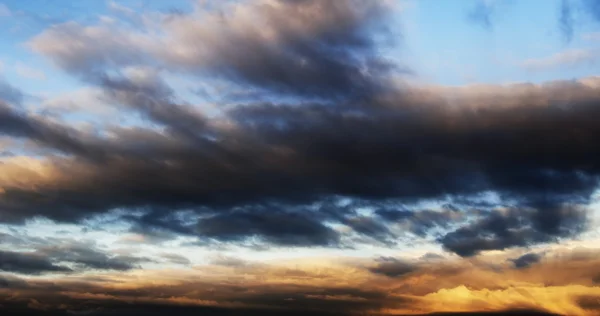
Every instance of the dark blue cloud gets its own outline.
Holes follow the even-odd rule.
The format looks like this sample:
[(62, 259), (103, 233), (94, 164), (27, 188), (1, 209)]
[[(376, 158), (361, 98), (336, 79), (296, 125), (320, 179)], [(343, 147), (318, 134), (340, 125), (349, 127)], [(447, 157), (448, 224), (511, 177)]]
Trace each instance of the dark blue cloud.
[(532, 253), (527, 253), (515, 259), (510, 259), (510, 260), (515, 266), (515, 268), (526, 268), (540, 261), (542, 257), (538, 254)]
[(24, 99), (25, 95), (21, 90), (13, 86), (0, 78), (0, 100), (11, 104), (20, 105)]
[(471, 22), (484, 28), (488, 30), (493, 30), (493, 22), (492, 20), (495, 13), (495, 7), (494, 5), (483, 0), (479, 0), (475, 5), (467, 14), (467, 19)]
[(571, 3), (569, 0), (562, 0), (561, 2), (559, 18), (559, 27), (564, 39), (567, 43), (571, 41), (573, 37), (574, 33), (574, 18)]
[(0, 251), (0, 271), (28, 274), (37, 274), (51, 272), (72, 272), (70, 268), (54, 264), (49, 259), (39, 253), (28, 252)]

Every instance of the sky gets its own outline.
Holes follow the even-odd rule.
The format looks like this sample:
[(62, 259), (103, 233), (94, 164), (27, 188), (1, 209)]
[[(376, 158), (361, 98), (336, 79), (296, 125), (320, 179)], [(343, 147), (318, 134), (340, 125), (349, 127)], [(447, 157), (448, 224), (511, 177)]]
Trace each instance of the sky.
[(0, 117), (0, 313), (15, 315), (350, 315), (596, 315), (600, 314), (600, 146), (596, 140), (600, 132), (600, 2), (593, 0), (340, 0), (139, 0), (103, 1), (0, 0)]

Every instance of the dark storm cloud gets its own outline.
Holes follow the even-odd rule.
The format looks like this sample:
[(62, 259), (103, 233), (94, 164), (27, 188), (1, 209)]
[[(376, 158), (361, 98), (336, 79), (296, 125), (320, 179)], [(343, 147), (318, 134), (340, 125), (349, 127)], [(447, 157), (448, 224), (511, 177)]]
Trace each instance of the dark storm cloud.
[(576, 235), (585, 229), (585, 209), (578, 206), (565, 205), (561, 206), (550, 204), (536, 208), (522, 209), (512, 209), (493, 211), (472, 223), (447, 234), (439, 239), (445, 248), (462, 256), (467, 257), (472, 256), (483, 250), (502, 250), (517, 246), (526, 246), (538, 243), (553, 242), (562, 237), (570, 237)]
[[(221, 18), (222, 27), (212, 33), (203, 32), (193, 33), (193, 29), (200, 29), (204, 26), (188, 19), (175, 19), (169, 26), (179, 28), (172, 33), (176, 38), (202, 42), (212, 48), (208, 51), (194, 50), (195, 60), (169, 51), (167, 58), (172, 62), (195, 69), (201, 73), (209, 72), (242, 83), (277, 92), (325, 97), (340, 96), (361, 96), (378, 88), (376, 84), (383, 74), (395, 67), (376, 56), (374, 49), (374, 41), (368, 29), (383, 19), (389, 10), (378, 1), (342, 1), (280, 1), (276, 4), (263, 4), (249, 5), (238, 15), (225, 11)], [(253, 17), (261, 22), (257, 25), (245, 24), (243, 19)], [(261, 28), (267, 32), (274, 32), (268, 35), (261, 34)], [(191, 28), (184, 31), (182, 27)]]
[(521, 256), (515, 259), (510, 259), (510, 261), (512, 261), (516, 268), (526, 268), (540, 261), (542, 257), (538, 254), (533, 253), (529, 253)]
[[(6, 270), (28, 274), (35, 274), (34, 264), (38, 265), (41, 271), (46, 264), (48, 271), (73, 271), (69, 268), (63, 267), (66, 264), (74, 265), (73, 268), (77, 270), (88, 270), (92, 269), (105, 270), (116, 270), (123, 271), (138, 268), (140, 263), (148, 262), (149, 259), (138, 257), (123, 255), (111, 255), (99, 249), (93, 243), (83, 243), (68, 239), (48, 238), (47, 239), (34, 237), (5, 234), (0, 234), (0, 242), (3, 246), (16, 249), (35, 249), (31, 252), (5, 252), (0, 257), (5, 260), (9, 260), (4, 264)], [(18, 260), (23, 260), (22, 270), (17, 266)]]
[(2, 271), (29, 274), (38, 274), (48, 272), (69, 272), (73, 270), (66, 267), (55, 265), (45, 257), (36, 253), (27, 253), (7, 251), (0, 251), (0, 270)]
[(42, 145), (51, 148), (67, 153), (76, 155), (83, 158), (92, 160), (101, 159), (105, 153), (100, 151), (101, 148), (95, 144), (95, 139), (65, 125), (51, 121), (41, 117), (35, 117), (5, 103), (0, 100), (0, 135), (5, 135), (29, 139)]
[[(331, 1), (303, 1), (296, 4), (299, 8), (289, 8), (290, 12), (314, 11), (320, 13), (319, 22), (328, 21), (320, 25), (309, 38), (304, 34), (294, 34), (292, 23), (311, 23), (315, 15), (297, 15), (298, 21), (290, 21), (278, 12), (273, 12), (268, 18), (281, 33), (277, 36), (284, 40), (276, 50), (263, 54), (257, 54), (261, 59), (257, 63), (241, 56), (225, 59), (226, 67), (230, 67), (231, 60), (235, 61), (235, 71), (240, 78), (262, 87), (269, 86), (294, 93), (307, 94), (314, 94), (318, 96), (331, 96), (348, 95), (361, 97), (365, 94), (373, 93), (378, 87), (378, 81), (395, 66), (378, 58), (374, 50), (372, 35), (366, 30), (369, 25), (383, 20), (387, 8), (372, 1), (355, 1), (356, 7), (343, 3)], [(250, 43), (253, 51), (262, 52), (266, 48)], [(232, 47), (241, 44), (232, 38), (230, 43)], [(306, 10), (304, 6), (311, 9)]]
[(201, 236), (227, 241), (240, 241), (250, 236), (263, 237), (267, 242), (282, 245), (311, 246), (318, 245), (322, 246), (335, 245), (339, 242), (339, 236), (336, 232), (308, 214), (284, 212), (267, 208), (266, 209), (256, 210), (245, 210), (237, 212), (223, 213), (202, 219), (198, 223), (197, 232)]
[[(567, 203), (587, 203), (598, 182), (600, 147), (596, 139), (600, 131), (597, 121), (600, 113), (598, 89), (578, 81), (515, 85), (508, 87), (481, 87), (492, 90), (480, 94), (476, 87), (451, 99), (445, 91), (399, 89), (387, 75), (388, 66), (380, 63), (372, 27), (385, 21), (386, 5), (379, 1), (319, 1), (310, 0), (245, 3), (216, 17), (198, 12), (173, 15), (159, 24), (173, 42), (167, 43), (150, 35), (114, 30), (106, 26), (56, 25), (35, 38), (30, 45), (68, 71), (102, 88), (107, 99), (129, 111), (137, 111), (158, 127), (110, 127), (108, 137), (79, 131), (61, 123), (29, 115), (3, 105), (0, 109), (0, 133), (22, 138), (63, 154), (47, 161), (52, 177), (41, 177), (34, 188), (10, 182), (1, 185), (0, 220), (17, 221), (40, 215), (68, 223), (118, 208), (147, 212), (145, 216), (125, 219), (135, 224), (133, 229), (150, 234), (177, 233), (235, 242), (251, 236), (285, 245), (336, 245), (341, 236), (323, 222), (341, 223), (351, 228), (354, 233), (391, 244), (398, 239), (389, 223), (407, 224), (411, 233), (424, 237), (434, 229), (447, 229), (464, 218), (462, 206), (453, 211), (375, 211), (376, 217), (357, 215), (352, 209), (335, 206), (307, 213), (308, 206), (336, 197), (348, 197), (368, 205), (393, 200), (403, 204), (451, 198), (465, 202), (484, 192), (493, 192), (513, 208), (508, 218), (493, 213), (440, 238), (446, 248), (465, 256), (488, 250), (556, 240), (580, 232), (585, 218), (578, 212), (557, 212)], [(261, 102), (222, 108), (222, 118), (208, 118), (192, 105), (180, 102), (161, 75), (161, 70), (182, 71), (198, 74), (218, 72), (227, 81), (296, 98), (295, 104)], [(186, 210), (202, 217), (183, 221), (173, 215)], [(317, 96), (328, 102), (312, 102), (297, 96)], [(491, 205), (486, 210), (505, 206)]]
[(365, 216), (352, 216), (350, 217), (346, 217), (340, 220), (340, 224), (341, 223), (348, 226), (355, 232), (361, 235), (370, 237), (375, 240), (383, 243), (387, 245), (393, 245), (397, 239), (397, 235), (393, 234), (384, 222), (380, 221), (376, 218)]
[(95, 248), (91, 245), (86, 245), (73, 243), (64, 245), (49, 245), (36, 250), (37, 254), (51, 259), (57, 262), (71, 262), (85, 269), (116, 270), (123, 271), (133, 269), (140, 266), (138, 264), (147, 260), (130, 256), (111, 256)]
[(382, 257), (376, 261), (379, 263), (375, 266), (368, 269), (373, 273), (384, 275), (390, 277), (398, 277), (413, 272), (419, 268), (414, 264), (407, 262), (391, 257)]
[[(117, 207), (148, 209), (159, 218), (175, 210), (190, 208), (202, 213), (217, 209), (224, 212), (206, 221), (217, 224), (236, 216), (248, 227), (223, 230), (225, 240), (259, 232), (272, 239), (288, 242), (290, 234), (281, 239), (275, 238), (261, 209), (272, 201), (288, 206), (309, 204), (334, 195), (351, 197), (369, 202), (399, 199), (408, 202), (426, 198), (465, 197), (487, 191), (497, 192), (504, 199), (520, 206), (538, 209), (533, 215), (525, 211), (525, 219), (537, 223), (525, 241), (500, 239), (493, 243), (499, 247), (519, 245), (568, 235), (559, 229), (577, 227), (568, 220), (582, 220), (575, 212), (562, 216), (554, 211), (565, 202), (585, 203), (596, 187), (600, 149), (593, 140), (600, 130), (594, 119), (600, 115), (594, 90), (579, 83), (560, 82), (539, 88), (529, 87), (532, 97), (509, 96), (492, 100), (476, 109), (470, 107), (468, 98), (458, 108), (442, 98), (430, 104), (396, 95), (392, 99), (356, 105), (342, 104), (334, 107), (308, 104), (300, 107), (267, 104), (239, 107), (227, 113), (233, 128), (223, 128), (213, 122), (209, 123), (186, 112), (170, 111), (167, 105), (159, 104), (152, 108), (157, 118), (173, 127), (161, 133), (144, 128), (115, 130), (112, 139), (88, 138), (94, 141), (80, 141), (81, 137), (69, 138), (69, 129), (60, 125), (50, 125), (31, 117), (4, 110), (0, 130), (16, 135), (42, 139), (45, 145), (71, 154), (73, 158), (57, 159), (64, 166), (53, 164), (65, 177), (55, 178), (52, 186), (41, 186), (35, 191), (22, 187), (7, 186), (0, 202), (4, 210), (12, 210), (5, 218), (44, 215), (54, 219), (69, 221)], [(380, 218), (392, 221), (394, 216), (411, 218), (415, 233), (422, 235), (429, 227), (446, 226), (454, 211), (413, 214), (406, 210), (397, 214), (379, 211)], [(292, 235), (314, 244), (334, 240), (334, 235), (315, 220), (299, 216), (302, 224)], [(353, 221), (338, 217), (360, 232), (377, 235), (372, 229), (386, 230), (375, 222)], [(258, 205), (257, 212), (227, 212), (232, 206)], [(282, 220), (290, 214), (273, 213), (285, 223), (294, 221)], [(205, 229), (205, 234), (215, 237), (218, 232)], [(87, 159), (96, 152), (104, 159)], [(185, 233), (190, 227), (180, 226), (177, 231)], [(302, 230), (314, 236), (300, 238)], [(57, 137), (47, 137), (52, 130)], [(43, 127), (44, 134), (35, 130)]]
[(0, 233), (0, 244), (4, 244), (19, 245), (19, 246), (23, 244), (23, 242), (21, 239), (10, 234), (4, 233)]
[(435, 228), (446, 228), (450, 225), (458, 221), (457, 217), (461, 215), (460, 211), (450, 210), (435, 211), (427, 210), (411, 210), (398, 210), (384, 208), (376, 210), (375, 214), (387, 222), (393, 222), (406, 223), (410, 232), (418, 236), (425, 237), (429, 231)]

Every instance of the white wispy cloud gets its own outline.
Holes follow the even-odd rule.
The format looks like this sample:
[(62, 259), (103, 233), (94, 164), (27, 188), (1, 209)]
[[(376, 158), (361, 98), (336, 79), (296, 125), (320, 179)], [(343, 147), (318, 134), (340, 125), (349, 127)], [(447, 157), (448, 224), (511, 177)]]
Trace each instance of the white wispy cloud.
[(45, 80), (46, 76), (44, 72), (38, 69), (33, 68), (21, 63), (17, 63), (14, 68), (16, 73), (20, 76), (28, 79)]
[(600, 32), (592, 32), (588, 33), (582, 34), (582, 39), (589, 41), (600, 41)]
[(6, 4), (0, 3), (0, 17), (8, 17), (12, 16), (12, 11), (5, 5)]
[(545, 57), (528, 59), (520, 63), (519, 66), (527, 70), (534, 71), (540, 71), (558, 68), (567, 66), (572, 67), (596, 62), (600, 56), (599, 52), (597, 50), (577, 49), (570, 49)]

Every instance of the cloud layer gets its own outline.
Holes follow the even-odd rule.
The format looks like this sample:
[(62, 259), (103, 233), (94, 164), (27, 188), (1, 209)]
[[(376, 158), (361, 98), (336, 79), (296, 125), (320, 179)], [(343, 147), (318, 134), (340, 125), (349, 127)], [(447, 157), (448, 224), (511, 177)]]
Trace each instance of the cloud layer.
[(176, 312), (185, 314), (202, 313), (209, 315), (267, 315), (313, 313), (317, 315), (355, 315), (389, 313), (396, 315), (426, 314), (432, 312), (461, 312), (478, 311), (478, 315), (503, 313), (510, 315), (553, 315), (558, 314), (579, 315), (592, 314), (599, 309), (595, 304), (600, 296), (600, 288), (594, 285), (592, 278), (599, 272), (597, 254), (580, 248), (579, 250), (558, 250), (549, 254), (533, 269), (529, 267), (512, 268), (508, 260), (503, 265), (501, 255), (483, 260), (451, 260), (431, 261), (420, 259), (409, 262), (394, 258), (383, 258), (375, 262), (349, 265), (336, 261), (281, 262), (276, 264), (250, 263), (235, 266), (219, 264), (198, 267), (193, 271), (146, 271), (143, 278), (136, 274), (105, 275), (55, 282), (41, 278), (28, 280), (6, 276), (1, 279), (0, 296), (5, 297), (13, 295), (13, 299), (4, 301), (9, 311), (22, 311), (54, 313), (86, 313), (92, 315), (110, 315)]
[[(399, 5), (392, 1), (258, 0), (195, 4), (189, 12), (137, 12), (113, 3), (110, 8), (130, 18), (127, 23), (105, 18), (91, 23), (67, 22), (52, 25), (30, 39), (26, 47), (84, 85), (77, 98), (62, 97), (41, 102), (0, 80), (0, 308), (13, 313), (87, 314), (96, 315), (187, 313), (223, 315), (315, 314), (336, 315), (495, 312), (583, 315), (598, 311), (600, 294), (597, 251), (555, 246), (593, 233), (595, 195), (600, 174), (600, 124), (600, 77), (563, 81), (453, 87), (414, 85), (405, 79), (415, 71), (384, 54), (392, 36), (390, 16)], [(256, 251), (280, 250), (371, 251), (377, 259), (263, 263), (228, 256), (198, 260), (193, 253), (176, 253), (180, 249)], [(529, 60), (520, 66), (533, 70), (591, 62), (595, 55), (587, 51), (569, 51), (541, 60)], [(31, 231), (28, 226), (42, 219), (72, 230), (59, 237), (47, 237), (48, 228)], [(491, 29), (494, 5), (482, 1), (471, 17)], [(377, 255), (374, 248), (414, 250), (420, 246), (433, 252), (411, 256)], [(562, 1), (561, 26), (569, 39), (573, 34), (570, 1)], [(84, 125), (77, 121), (88, 114), (94, 117)], [(110, 240), (124, 248), (105, 247)]]
[[(219, 14), (198, 9), (190, 13), (162, 16), (162, 21), (146, 32), (116, 31), (114, 25), (83, 26), (73, 23), (55, 25), (30, 41), (31, 47), (71, 73), (100, 88), (108, 101), (139, 113), (158, 127), (113, 127), (94, 134), (21, 110), (10, 100), (0, 106), (0, 131), (5, 135), (31, 142), (49, 154), (25, 165), (20, 158), (4, 158), (0, 218), (6, 222), (19, 222), (38, 215), (59, 221), (73, 222), (120, 208), (147, 212), (143, 217), (124, 217), (145, 227), (229, 242), (254, 237), (267, 244), (342, 246), (341, 233), (326, 223), (346, 225), (357, 235), (393, 244), (397, 237), (389, 229), (395, 218), (407, 220), (416, 234), (445, 225), (433, 218), (444, 213), (425, 213), (415, 204), (421, 200), (451, 201), (456, 226), (468, 219), (471, 223), (437, 238), (446, 249), (466, 257), (484, 250), (498, 250), (575, 236), (586, 229), (586, 206), (597, 185), (599, 148), (594, 140), (598, 132), (598, 80), (553, 82), (542, 85), (522, 84), (500, 87), (476, 86), (456, 89), (420, 88), (400, 85), (378, 54), (371, 28), (386, 18), (386, 2), (266, 1), (226, 5)], [(211, 118), (189, 103), (179, 102), (161, 73), (151, 65), (200, 76), (216, 71), (232, 84), (272, 92), (271, 102), (259, 99), (221, 109), (221, 115)], [(343, 197), (353, 199), (352, 204), (375, 208), (377, 216), (359, 216), (352, 207), (341, 208), (330, 201)], [(475, 206), (479, 196), (492, 191), (502, 202)], [(195, 220), (181, 220), (178, 211), (196, 214)], [(249, 25), (251, 18), (265, 23), (261, 27)], [(334, 20), (313, 12), (333, 12)]]

